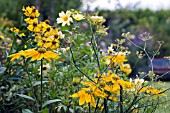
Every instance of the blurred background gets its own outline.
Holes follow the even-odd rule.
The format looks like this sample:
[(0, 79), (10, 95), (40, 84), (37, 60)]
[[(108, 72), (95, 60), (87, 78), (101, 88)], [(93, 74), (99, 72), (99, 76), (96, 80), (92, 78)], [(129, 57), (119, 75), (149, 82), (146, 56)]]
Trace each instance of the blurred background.
[[(35, 5), (38, 10), (39, 10), (41, 14), (40, 19), (41, 20), (49, 19), (53, 24), (57, 18), (59, 12), (64, 11), (71, 9), (78, 9), (85, 12), (99, 12), (99, 15), (104, 16), (106, 19), (105, 26), (109, 26), (108, 35), (101, 39), (101, 44), (103, 49), (106, 50), (109, 45), (110, 47), (110, 42), (114, 42), (118, 38), (122, 38), (121, 34), (125, 32), (130, 32), (135, 35), (133, 37), (133, 42), (141, 46), (144, 44), (140, 39), (140, 34), (146, 32), (153, 36), (153, 40), (148, 42), (150, 43), (146, 46), (151, 55), (152, 52), (157, 50), (158, 46), (157, 41), (161, 40), (165, 42), (160, 50), (160, 54), (155, 57), (162, 58), (170, 55), (170, 45), (169, 47), (170, 41), (170, 4), (169, 0), (125, 0), (69, 0), (0, 0), (1, 7), (0, 8), (0, 33), (6, 36), (6, 33), (9, 28), (14, 26), (19, 27), (23, 22), (23, 14), (22, 10), (21, 10), (23, 6), (28, 6)], [(138, 59), (136, 55), (136, 51), (139, 48), (136, 48), (132, 45), (126, 41), (125, 45), (129, 47), (132, 52), (128, 59), (130, 63), (133, 70), (131, 76), (135, 76), (138, 72), (142, 71), (146, 72), (149, 71), (148, 61), (147, 57), (143, 57), (142, 59)]]

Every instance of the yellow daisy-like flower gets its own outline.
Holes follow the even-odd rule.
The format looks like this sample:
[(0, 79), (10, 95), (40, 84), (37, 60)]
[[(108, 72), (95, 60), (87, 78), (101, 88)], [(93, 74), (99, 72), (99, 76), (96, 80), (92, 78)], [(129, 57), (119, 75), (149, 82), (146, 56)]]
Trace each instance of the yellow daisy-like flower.
[(20, 31), (18, 28), (14, 27), (15, 28), (10, 28), (11, 33), (12, 32), (19, 33)]
[(126, 75), (129, 75), (132, 71), (132, 70), (129, 64), (123, 64), (121, 65), (120, 66), (120, 70), (126, 73)]
[(90, 88), (84, 88), (82, 89), (78, 92), (72, 95), (71, 97), (76, 98), (80, 97), (79, 98), (79, 105), (83, 105), (86, 101), (86, 103), (90, 103), (93, 107), (97, 107), (96, 106), (95, 102), (96, 104), (95, 99)]
[(34, 7), (36, 6), (31, 6), (30, 8), (29, 6), (25, 8), (24, 6), (22, 10), (24, 11), (24, 15), (29, 17), (33, 16), (34, 17), (39, 17), (40, 15), (40, 14), (36, 8)]
[(22, 55), (23, 57), (23, 51), (16, 53), (9, 56), (7, 57), (12, 57), (10, 61), (13, 62), (15, 61), (13, 60), (19, 59)]
[(101, 16), (91, 16), (90, 19), (91, 19), (93, 23), (104, 23), (106, 20)]
[(45, 45), (46, 47), (52, 50), (54, 50), (58, 48), (59, 46), (59, 40), (54, 38), (47, 38), (46, 42), (47, 40), (47, 43)]
[(38, 22), (38, 18), (30, 17), (23, 20), (28, 24), (33, 24), (34, 22)]
[(31, 57), (31, 61), (40, 60), (44, 58), (45, 59), (49, 61), (51, 59), (49, 58), (54, 59), (58, 59), (59, 57), (59, 55), (51, 51), (48, 51), (44, 48), (40, 48), (36, 51), (35, 49), (30, 49), (29, 52), (26, 52), (22, 54), (24, 55), (28, 58)]
[(59, 57), (59, 55), (51, 51), (48, 51), (44, 48), (40, 48), (36, 51), (35, 49), (30, 49), (23, 51), (22, 51), (18, 53), (13, 54), (7, 57), (11, 57), (13, 58), (9, 61), (13, 61), (12, 62), (16, 59), (18, 59), (22, 56), (27, 57), (25, 58), (30, 58), (31, 56), (31, 61), (40, 60), (44, 58), (45, 59), (49, 61), (51, 59), (58, 59)]
[(57, 18), (57, 23), (62, 23), (62, 26), (68, 25), (69, 27), (70, 23), (74, 22), (73, 21), (71, 17), (71, 11), (66, 11), (66, 13), (63, 12), (63, 10), (60, 14), (59, 12), (59, 17), (61, 18)]
[(111, 67), (113, 67), (118, 64), (121, 65), (128, 60), (126, 58), (126, 53), (122, 52), (118, 52), (113, 55), (107, 56), (106, 59), (107, 62), (105, 63), (107, 64)]
[(35, 32), (39, 32), (40, 30), (40, 24), (39, 26), (38, 22), (33, 22), (33, 24), (31, 24), (26, 28), (29, 30)]
[(84, 17), (82, 14), (74, 14), (72, 17), (77, 21), (79, 21), (85, 18)]

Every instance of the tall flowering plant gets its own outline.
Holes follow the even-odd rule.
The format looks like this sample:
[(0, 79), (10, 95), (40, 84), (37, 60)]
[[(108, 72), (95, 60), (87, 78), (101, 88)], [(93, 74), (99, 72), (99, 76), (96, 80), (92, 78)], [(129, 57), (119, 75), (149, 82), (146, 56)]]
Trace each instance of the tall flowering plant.
[[(33, 100), (35, 104), (35, 108), (31, 108), (30, 111), (51, 112), (94, 112), (94, 113), (103, 112), (107, 113), (112, 112), (127, 113), (145, 111), (154, 111), (161, 99), (167, 96), (163, 93), (167, 90), (159, 89), (155, 89), (153, 81), (156, 79), (152, 69), (149, 73), (145, 75), (151, 78), (151, 81), (146, 82), (144, 79), (139, 76), (135, 79), (129, 79), (128, 75), (131, 74), (132, 70), (127, 58), (130, 53), (127, 48), (122, 45), (128, 40), (134, 44), (134, 46), (139, 47), (147, 56), (152, 62), (154, 57), (158, 52), (159, 50), (151, 57), (146, 50), (146, 46), (142, 47), (138, 46), (130, 40), (130, 33), (125, 33), (121, 35), (127, 39), (117, 39), (115, 43), (111, 43), (106, 51), (102, 50), (100, 46), (100, 39), (104, 36), (108, 35), (107, 30), (109, 29), (103, 23), (107, 20), (95, 13), (93, 14), (83, 13), (77, 10), (69, 10), (65, 12), (61, 12), (56, 20), (56, 26), (51, 26), (49, 20), (41, 21), (37, 18), (41, 15), (34, 6), (23, 7), (23, 10), (25, 17), (25, 27), (21, 30), (14, 28), (9, 29), (22, 40), (22, 50), (18, 51), (14, 49), (18, 48), (13, 44), (9, 57), (12, 63), (25, 65), (24, 70), (29, 81), (31, 91), (29, 95), (21, 94), (16, 94), (23, 98)], [(143, 36), (143, 41), (146, 43), (149, 39)], [(30, 67), (36, 67), (36, 65), (40, 65), (39, 69), (35, 69)], [(140, 58), (143, 54), (138, 53)], [(40, 90), (36, 89), (40, 86)], [(148, 100), (153, 100), (149, 102)]]

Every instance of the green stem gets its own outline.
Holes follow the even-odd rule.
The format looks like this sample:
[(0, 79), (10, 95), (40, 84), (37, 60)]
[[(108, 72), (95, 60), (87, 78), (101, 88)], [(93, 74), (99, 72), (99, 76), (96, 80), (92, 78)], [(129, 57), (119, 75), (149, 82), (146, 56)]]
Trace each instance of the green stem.
[(89, 113), (91, 113), (90, 103), (88, 103), (89, 111)]
[[(90, 26), (92, 34), (91, 42), (92, 46), (92, 48), (96, 57), (97, 63), (99, 70), (100, 71), (101, 71), (100, 64), (100, 60), (98, 54), (98, 46), (96, 40), (95, 41), (94, 30), (93, 31), (91, 23), (90, 21)], [(93, 41), (94, 39), (94, 43)], [(95, 50), (95, 48), (96, 48), (96, 49)]]
[(88, 76), (76, 65), (76, 61), (75, 61), (74, 57), (71, 46), (70, 47), (70, 51), (72, 58), (73, 61), (72, 62), (70, 61), (76, 68), (79, 72), (89, 79), (91, 82), (95, 83), (95, 81), (93, 80)]
[(104, 101), (104, 105), (105, 113), (110, 113), (108, 111), (107, 100), (105, 97)]
[(43, 59), (41, 59), (41, 103), (40, 101), (41, 105), (41, 111), (43, 109), (42, 106), (42, 102), (43, 98), (42, 100), (43, 95), (43, 91), (42, 93), (43, 89), (43, 85), (42, 84), (43, 78), (42, 74), (43, 76)]
[(120, 113), (123, 113), (123, 88), (120, 84)]
[(96, 111), (97, 111), (100, 98), (98, 98), (96, 106), (94, 113), (96, 113)]

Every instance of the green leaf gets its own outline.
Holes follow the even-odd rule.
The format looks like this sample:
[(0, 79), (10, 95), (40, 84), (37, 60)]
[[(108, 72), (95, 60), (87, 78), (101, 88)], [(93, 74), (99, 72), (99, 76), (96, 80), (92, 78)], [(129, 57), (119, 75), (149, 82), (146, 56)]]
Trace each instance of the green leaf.
[(42, 110), (41, 113), (49, 113), (49, 110), (50, 109), (46, 108)]
[(34, 113), (32, 112), (28, 109), (24, 109), (23, 108), (22, 113)]
[(23, 98), (35, 101), (32, 97), (22, 94), (16, 94), (19, 96)]
[(46, 101), (43, 105), (43, 107), (52, 103), (62, 101), (59, 99), (53, 99), (55, 100), (50, 100)]
[(0, 67), (0, 74), (4, 73), (6, 69), (6, 67)]
[[(36, 86), (41, 84), (41, 81), (38, 81), (34, 83), (33, 86)], [(49, 82), (47, 81), (42, 81), (42, 84)]]

